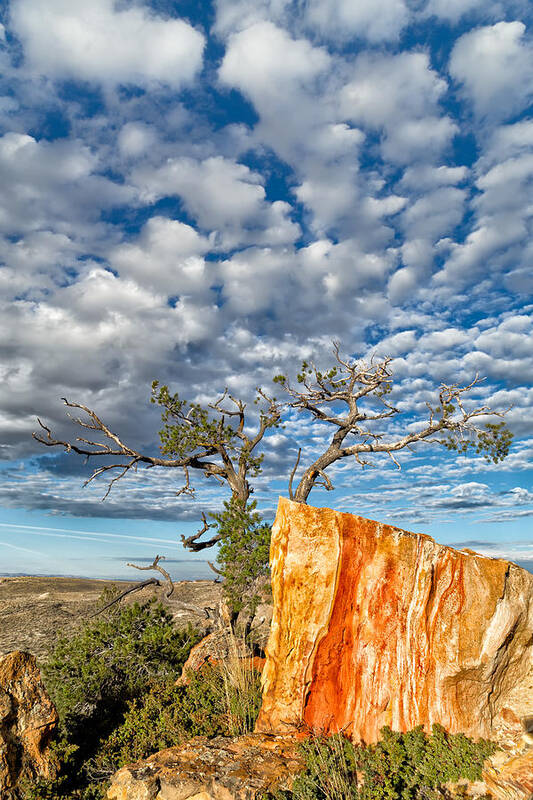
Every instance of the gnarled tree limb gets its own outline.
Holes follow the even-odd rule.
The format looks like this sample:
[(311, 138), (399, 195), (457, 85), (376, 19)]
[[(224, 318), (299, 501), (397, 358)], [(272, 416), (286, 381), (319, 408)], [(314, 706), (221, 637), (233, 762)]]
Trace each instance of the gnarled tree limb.
[(368, 423), (384, 424), (402, 412), (386, 399), (392, 389), (391, 358), (354, 361), (341, 357), (338, 342), (334, 342), (333, 351), (335, 362), (331, 369), (322, 372), (312, 363), (303, 362), (296, 387), (283, 375), (276, 376), (275, 380), (289, 395), (289, 407), (306, 412), (317, 422), (332, 425), (335, 429), (322, 453), (304, 471), (294, 492), (292, 486), (298, 462), (291, 474), (289, 482), (289, 495), (296, 501), (305, 503), (313, 487), (318, 484), (330, 491), (333, 487), (325, 471), (336, 461), (352, 456), (362, 466), (373, 466), (372, 454), (387, 454), (398, 467), (401, 465), (393, 453), (421, 442), (437, 443), (462, 452), (470, 445), (496, 462), (507, 455), (512, 436), (503, 424), (482, 427), (475, 421), (480, 417), (502, 417), (506, 412), (493, 411), (487, 405), (466, 409), (462, 398), (480, 382), (478, 374), (467, 386), (441, 384), (435, 409), (428, 403), (429, 419), (421, 422), (420, 428), (401, 436), (379, 428), (372, 430)]

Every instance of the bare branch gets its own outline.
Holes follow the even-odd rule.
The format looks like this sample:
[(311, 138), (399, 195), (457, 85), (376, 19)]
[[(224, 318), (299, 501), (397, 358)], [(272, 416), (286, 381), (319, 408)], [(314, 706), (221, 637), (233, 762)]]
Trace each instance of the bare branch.
[(190, 486), (190, 478), (188, 466), (184, 466), (183, 469), (185, 477), (185, 485), (179, 489), (176, 493), (177, 496), (184, 494), (194, 497), (195, 496), (195, 492), (194, 488)]
[(333, 341), (334, 366), (329, 370), (321, 371), (312, 363), (304, 362), (298, 377), (299, 386), (293, 386), (284, 375), (275, 379), (289, 395), (288, 407), (298, 410), (307, 411), (317, 422), (330, 424), (335, 429), (321, 454), (305, 469), (295, 490), (291, 487), (295, 471), (291, 475), (289, 490), (290, 497), (299, 502), (305, 502), (314, 485), (320, 485), (329, 490), (330, 486), (324, 470), (340, 459), (353, 456), (360, 466), (374, 466), (369, 454), (386, 454), (399, 469), (401, 464), (393, 454), (399, 450), (413, 446), (419, 442), (440, 443), (449, 449), (464, 452), (471, 444), (494, 460), (499, 460), (507, 454), (512, 436), (502, 428), (484, 428), (476, 424), (477, 418), (489, 415), (500, 417), (507, 412), (495, 412), (485, 405), (468, 410), (463, 401), (464, 396), (480, 382), (478, 374), (466, 386), (441, 384), (438, 391), (438, 402), (435, 409), (427, 402), (429, 418), (419, 429), (399, 437), (387, 431), (383, 424), (401, 411), (386, 399), (392, 387), (391, 357), (379, 359), (373, 354), (369, 363), (363, 360), (355, 361), (341, 356), (339, 342)]
[(139, 570), (156, 570), (162, 574), (165, 578), (168, 584), (168, 588), (165, 596), (168, 600), (172, 594), (174, 590), (174, 586), (173, 582), (169, 573), (159, 565), (159, 561), (164, 560), (164, 556), (157, 555), (151, 565), (145, 566), (140, 566), (130, 563), (126, 565)]
[(323, 486), (328, 492), (334, 490), (334, 486), (332, 485), (331, 481), (325, 472), (321, 469), (317, 469), (318, 474), (322, 476), (323, 481), (315, 480), (315, 484)]
[(217, 543), (221, 539), (221, 535), (218, 534), (206, 541), (198, 541), (202, 535), (203, 535), (211, 528), (215, 527), (216, 523), (208, 523), (205, 513), (202, 511), (202, 518), (203, 524), (201, 529), (196, 533), (188, 537), (181, 535), (181, 541), (186, 548), (194, 552), (198, 552), (202, 550), (210, 547)]
[(155, 578), (151, 578), (129, 588), (116, 597), (106, 605), (99, 609), (88, 617), (90, 619), (102, 613), (106, 610), (118, 603), (125, 597), (130, 594), (138, 591), (147, 586), (151, 585), (160, 586), (161, 584), (159, 580)]
[(87, 414), (91, 422), (86, 422), (80, 418), (69, 415), (74, 424), (99, 432), (113, 444), (101, 442), (77, 436), (73, 442), (54, 438), (50, 429), (38, 417), (37, 421), (40, 427), (45, 433), (31, 433), (35, 440), (48, 447), (62, 447), (67, 452), (74, 452), (88, 459), (97, 456), (119, 456), (127, 460), (99, 466), (83, 484), (85, 487), (95, 479), (109, 472), (119, 470), (119, 474), (110, 480), (102, 500), (107, 498), (114, 484), (122, 478), (132, 469), (136, 470), (139, 463), (148, 468), (156, 466), (184, 469), (185, 475), (185, 486), (177, 493), (193, 495), (194, 491), (190, 484), (189, 468), (202, 470), (206, 476), (219, 478), (223, 482), (227, 477), (226, 467), (206, 459), (218, 451), (210, 442), (199, 446), (199, 451), (179, 458), (164, 458), (143, 454), (128, 445), (103, 422), (94, 411), (84, 405), (62, 398), (64, 403), (70, 408), (79, 408)]
[(219, 576), (224, 577), (224, 573), (217, 568), (211, 561), (207, 561), (208, 565), (212, 570), (214, 572)]
[(293, 480), (299, 464), (302, 450), (299, 447), (297, 458), (294, 466), (290, 475), (288, 489), (289, 497), (292, 501), (294, 499), (293, 488), (292, 490)]

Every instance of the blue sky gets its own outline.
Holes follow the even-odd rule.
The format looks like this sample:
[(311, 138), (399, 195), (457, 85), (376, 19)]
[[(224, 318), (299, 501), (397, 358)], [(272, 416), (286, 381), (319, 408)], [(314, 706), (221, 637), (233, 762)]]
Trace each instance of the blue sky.
[[(133, 576), (125, 561), (149, 562), (157, 552), (165, 554), (176, 577), (208, 577), (203, 554), (189, 554), (177, 542), (195, 528), (202, 510), (216, 511), (225, 496), (216, 483), (200, 480), (196, 499), (175, 496), (181, 479), (170, 471), (139, 472), (120, 482), (103, 504), (104, 484), (81, 487), (90, 472), (75, 456), (43, 450), (31, 438), (37, 414), (64, 437), (73, 434), (60, 397), (87, 404), (135, 447), (157, 454), (159, 416), (148, 400), (155, 377), (192, 400), (212, 400), (225, 388), (248, 400), (280, 370), (294, 374), (303, 357), (326, 365), (333, 338), (353, 357), (390, 356), (396, 381), (393, 399), (405, 415), (395, 432), (417, 424), (440, 382), (467, 384), (479, 372), (474, 400), (500, 410), (512, 406), (506, 418), (516, 437), (509, 458), (499, 466), (422, 447), (401, 456), (402, 471), (384, 459), (368, 470), (345, 462), (332, 471), (335, 493), (315, 489), (309, 500), (428, 533), (440, 540), (533, 565), (532, 407), (533, 215), (533, 90), (532, 7), (526, 0), (253, 0), (221, 0), (217, 2), (10, 0), (0, 10), (0, 573), (73, 574), (102, 577)], [(320, 449), (325, 430), (292, 416), (285, 429), (269, 436), (264, 470), (254, 494), (270, 520), (300, 445), (308, 455)]]

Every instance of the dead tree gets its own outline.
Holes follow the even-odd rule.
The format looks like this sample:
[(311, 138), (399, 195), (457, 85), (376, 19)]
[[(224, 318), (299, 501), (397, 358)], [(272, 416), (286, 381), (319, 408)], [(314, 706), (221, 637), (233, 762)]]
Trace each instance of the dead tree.
[[(216, 402), (205, 406), (183, 400), (177, 394), (170, 394), (168, 387), (153, 381), (151, 402), (161, 406), (164, 426), (160, 433), (160, 455), (143, 454), (128, 444), (117, 434), (91, 409), (85, 405), (62, 398), (67, 408), (83, 412), (84, 416), (67, 413), (75, 425), (82, 429), (83, 433), (68, 440), (55, 438), (50, 428), (38, 419), (41, 430), (32, 434), (33, 438), (47, 447), (58, 447), (85, 457), (87, 461), (95, 459), (110, 461), (96, 467), (85, 482), (84, 487), (100, 476), (110, 477), (102, 500), (106, 499), (116, 482), (140, 466), (175, 468), (183, 470), (184, 484), (176, 493), (194, 496), (195, 490), (191, 483), (191, 471), (198, 471), (230, 488), (232, 500), (245, 507), (253, 490), (248, 481), (260, 473), (263, 454), (256, 452), (267, 430), (280, 424), (281, 415), (279, 403), (258, 388), (255, 402), (260, 406), (254, 434), (248, 434), (247, 406), (243, 401), (232, 396), (226, 390)], [(183, 545), (194, 552), (213, 546), (221, 539), (220, 532), (207, 539), (202, 538), (213, 526), (202, 514), (203, 526), (198, 532), (188, 537), (182, 536)]]
[(400, 435), (386, 426), (401, 413), (389, 400), (393, 385), (391, 358), (367, 362), (350, 360), (340, 357), (339, 343), (334, 342), (333, 351), (335, 363), (329, 370), (322, 372), (313, 363), (303, 362), (295, 387), (284, 374), (273, 378), (290, 396), (288, 406), (300, 412), (307, 412), (314, 421), (331, 425), (333, 430), (322, 453), (305, 467), (295, 491), (292, 484), (302, 455), (300, 451), (289, 481), (289, 496), (297, 502), (306, 503), (313, 486), (322, 485), (327, 491), (334, 488), (326, 469), (340, 460), (353, 457), (359, 466), (374, 466), (373, 456), (385, 454), (400, 468), (402, 468), (394, 453), (422, 442), (439, 445), (453, 451), (464, 452), (471, 448), (496, 463), (508, 455), (512, 434), (503, 422), (489, 422), (482, 426), (476, 423), (480, 417), (502, 417), (506, 412), (496, 412), (485, 406), (465, 408), (464, 401), (466, 394), (480, 382), (478, 376), (467, 386), (440, 384), (436, 405), (427, 404), (428, 414), (417, 429)]

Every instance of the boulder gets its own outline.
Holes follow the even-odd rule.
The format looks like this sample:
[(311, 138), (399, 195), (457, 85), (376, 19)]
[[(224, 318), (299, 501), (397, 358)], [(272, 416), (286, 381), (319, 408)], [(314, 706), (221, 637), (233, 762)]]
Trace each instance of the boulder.
[(326, 508), (316, 508), (280, 499), (272, 534), (271, 568), (274, 609), (263, 674), (263, 703), (256, 727), (257, 732), (285, 733), (303, 728), (327, 732), (343, 730), (355, 741), (376, 742), (384, 725), (403, 732), (421, 724), (428, 730), (437, 722), (450, 732), (505, 741), (511, 755), (524, 731), (520, 721), (533, 714), (533, 575), (512, 563), (441, 545), (428, 536)]
[(108, 800), (252, 800), (261, 798), (265, 792), (289, 788), (293, 777), (303, 766), (293, 741), (281, 737), (253, 734), (233, 738), (219, 737), (209, 740), (204, 737), (196, 737), (180, 747), (169, 748), (131, 766), (124, 767), (115, 774), (107, 794)]
[(207, 664), (216, 665), (225, 662), (232, 668), (238, 662), (245, 666), (262, 671), (265, 661), (262, 657), (254, 656), (252, 650), (241, 637), (235, 636), (229, 628), (224, 628), (212, 632), (206, 636), (196, 645), (192, 648), (179, 677), (176, 682), (177, 687), (188, 685), (190, 672), (196, 672)]
[(15, 800), (19, 795), (19, 789), (22, 783), (34, 781), (39, 778), (52, 776), (53, 768), (49, 756), (49, 741), (57, 725), (58, 719), (57, 713), (41, 681), (35, 657), (28, 653), (15, 651), (0, 659), (0, 797), (4, 800)]

